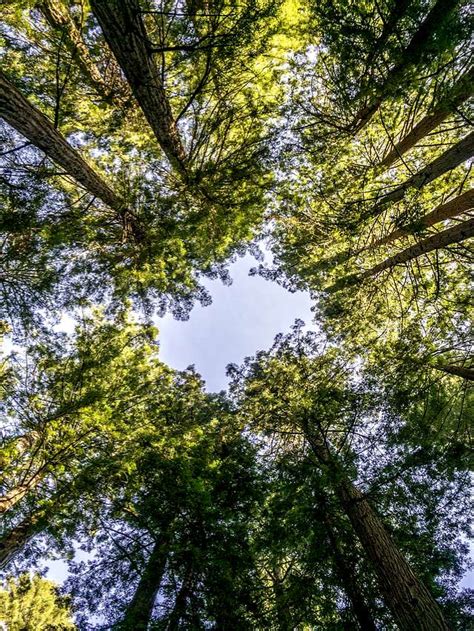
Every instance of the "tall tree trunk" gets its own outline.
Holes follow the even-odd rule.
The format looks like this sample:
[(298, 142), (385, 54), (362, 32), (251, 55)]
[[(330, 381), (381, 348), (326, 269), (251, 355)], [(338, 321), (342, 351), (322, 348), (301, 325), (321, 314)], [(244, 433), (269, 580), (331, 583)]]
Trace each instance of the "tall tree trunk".
[(65, 43), (74, 59), (75, 57), (82, 72), (87, 79), (89, 84), (107, 101), (111, 95), (111, 88), (107, 83), (91, 57), (87, 47), (78, 28), (65, 7), (61, 4), (60, 0), (40, 0), (36, 5), (52, 28), (62, 33)]
[(413, 128), (410, 132), (397, 143), (393, 147), (380, 162), (380, 166), (388, 168), (451, 115), (455, 109), (468, 99), (472, 95), (473, 91), (474, 67), (468, 72), (462, 76), (449, 92), (437, 105), (432, 112), (425, 115)]
[(29, 480), (17, 485), (6, 493), (0, 497), (0, 515), (12, 509), (28, 492), (36, 487), (41, 481), (45, 475), (45, 471), (41, 471), (36, 474), (31, 476)]
[(372, 276), (397, 265), (406, 263), (422, 255), (466, 240), (474, 235), (474, 219), (459, 223), (450, 228), (427, 237), (421, 241), (391, 257), (363, 273), (359, 278), (364, 278)]
[(394, 32), (399, 21), (406, 12), (411, 3), (411, 0), (394, 0), (392, 6), (390, 13), (384, 21), (382, 31), (367, 59), (365, 64), (366, 68), (370, 68), (384, 47), (388, 39)]
[(173, 116), (170, 104), (164, 88), (160, 71), (154, 62), (152, 48), (142, 19), (140, 5), (137, 0), (91, 0), (91, 6), (103, 32), (106, 40), (122, 69), (141, 108), (153, 131), (158, 142), (174, 169), (184, 178), (186, 172), (186, 155)]
[(16, 526), (15, 526), (0, 537), (0, 569), (5, 568), (24, 547), (33, 536), (38, 532), (45, 517), (45, 511), (40, 511), (26, 517)]
[(458, 4), (460, 0), (437, 0), (428, 14), (422, 22), (405, 49), (399, 61), (391, 70), (388, 76), (376, 90), (376, 94), (370, 102), (356, 113), (352, 124), (354, 132), (358, 132), (368, 124), (374, 115), (379, 109), (385, 98), (398, 88), (407, 70), (419, 63), (433, 36), (446, 21)]
[(364, 218), (370, 218), (379, 215), (387, 204), (400, 201), (405, 195), (406, 191), (410, 188), (422, 189), (426, 185), (430, 183), (445, 173), (455, 168), (473, 156), (474, 152), (474, 132), (471, 133), (412, 176), (402, 184), (389, 193), (383, 196), (375, 205), (372, 209), (365, 213)]
[(4, 74), (0, 72), (0, 115), (3, 119), (62, 168), (91, 194), (100, 199), (111, 208), (121, 214), (123, 213), (123, 203), (109, 186), (88, 164), (75, 149), (71, 147), (59, 131), (55, 129), (49, 119), (27, 100), (14, 85), (10, 83)]
[(323, 437), (316, 434), (306, 424), (303, 428), (314, 453), (321, 465), (328, 473), (333, 489), (349, 519), (376, 574), (384, 601), (390, 609), (401, 631), (450, 631), (438, 605), (426, 587), (416, 576), (412, 569), (391, 538), (382, 522), (365, 497), (350, 481), (339, 463), (330, 451)]
[(353, 613), (360, 627), (361, 631), (376, 631), (376, 626), (370, 610), (365, 601), (356, 576), (356, 569), (353, 563), (345, 557), (341, 549), (330, 518), (326, 511), (323, 517), (325, 527), (331, 547), (333, 556), (337, 570), (338, 577), (345, 592), (350, 602)]
[(431, 364), (435, 369), (449, 374), (457, 376), (470, 381), (474, 381), (474, 369), (472, 368), (451, 364), (448, 364), (434, 363), (436, 364)]
[(168, 553), (168, 537), (164, 536), (160, 542), (156, 542), (147, 561), (133, 597), (125, 612), (122, 619), (111, 628), (122, 631), (146, 631), (149, 624), (158, 592), (160, 588), (166, 565)]
[(395, 255), (388, 258), (366, 271), (360, 274), (354, 274), (340, 279), (324, 291), (330, 293), (334, 293), (344, 288), (355, 284), (364, 279), (378, 274), (399, 265), (404, 264), (419, 257), (424, 254), (456, 244), (474, 236), (474, 219), (459, 223), (450, 228), (427, 237), (421, 241)]
[(187, 603), (192, 590), (194, 579), (194, 574), (192, 560), (187, 565), (184, 577), (182, 583), (175, 600), (175, 604), (166, 626), (166, 631), (176, 631), (180, 628), (180, 624), (186, 612)]
[[(449, 219), (453, 218), (466, 212), (474, 207), (474, 189), (472, 189), (443, 204), (438, 205), (434, 210), (422, 217), (419, 221), (420, 227), (427, 228)], [(411, 234), (406, 228), (402, 227), (393, 231), (387, 235), (375, 241), (369, 245), (357, 251), (355, 254), (359, 254), (366, 251), (372, 250), (383, 245), (386, 245), (400, 238)]]

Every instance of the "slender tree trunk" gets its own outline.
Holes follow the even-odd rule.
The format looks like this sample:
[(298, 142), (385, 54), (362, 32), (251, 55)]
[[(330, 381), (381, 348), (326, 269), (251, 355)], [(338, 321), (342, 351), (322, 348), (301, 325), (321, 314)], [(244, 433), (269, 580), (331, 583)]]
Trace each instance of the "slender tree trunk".
[(354, 564), (347, 559), (341, 550), (329, 516), (325, 513), (323, 520), (331, 547), (339, 579), (344, 590), (350, 602), (353, 613), (360, 627), (361, 631), (377, 631), (371, 612), (365, 601), (356, 577), (356, 570)]
[(100, 25), (108, 44), (113, 52), (131, 87), (132, 91), (152, 129), (159, 144), (175, 170), (184, 177), (186, 173), (186, 156), (165, 90), (160, 72), (154, 61), (152, 48), (142, 19), (139, 0), (91, 0), (91, 7)]
[(194, 575), (192, 564), (190, 561), (187, 565), (184, 578), (175, 600), (175, 604), (170, 616), (166, 627), (166, 631), (176, 631), (180, 628), (180, 624), (186, 612), (187, 603), (193, 587)]
[(421, 189), (445, 173), (455, 168), (473, 156), (474, 152), (474, 132), (471, 133), (412, 176), (402, 184), (389, 193), (383, 196), (370, 211), (366, 213), (365, 218), (370, 218), (379, 215), (387, 204), (400, 201), (404, 196), (407, 190), (411, 188)]
[(9, 80), (0, 71), (0, 116), (34, 145), (45, 153), (48, 157), (59, 165), (92, 195), (100, 199), (111, 208), (119, 213), (123, 213), (123, 203), (104, 180), (94, 171), (75, 149), (71, 147), (59, 131), (55, 129), (49, 119), (27, 100)]
[(385, 45), (388, 39), (393, 33), (399, 21), (406, 12), (411, 3), (411, 0), (395, 0), (393, 3), (392, 8), (383, 25), (382, 31), (366, 61), (366, 68), (370, 68)]
[[(474, 207), (474, 189), (472, 189), (443, 204), (438, 205), (434, 210), (420, 219), (419, 223), (421, 228), (427, 228), (449, 219), (453, 218), (466, 212)], [(400, 238), (411, 234), (406, 228), (402, 227), (393, 231), (387, 235), (375, 241), (368, 246), (359, 250), (354, 254), (359, 254), (366, 251), (372, 250), (383, 245), (386, 245)]]
[(353, 120), (353, 132), (358, 132), (368, 124), (387, 96), (393, 93), (399, 86), (407, 70), (420, 62), (424, 52), (429, 44), (433, 35), (448, 18), (458, 4), (460, 0), (437, 0), (428, 14), (421, 24), (404, 51), (400, 60), (391, 70), (389, 74), (376, 91), (375, 97), (365, 106), (358, 111)]
[(168, 540), (165, 536), (162, 541), (155, 544), (146, 564), (133, 597), (125, 612), (123, 619), (111, 628), (122, 631), (146, 631), (150, 621), (157, 595), (159, 591), (165, 570), (168, 553)]
[(474, 67), (459, 79), (450, 91), (438, 104), (433, 111), (429, 113), (416, 124), (411, 131), (394, 146), (387, 154), (380, 163), (381, 167), (388, 168), (451, 115), (453, 111), (469, 98), (473, 92)]
[(323, 437), (316, 435), (307, 426), (303, 428), (314, 453), (321, 464), (328, 472), (333, 488), (357, 535), (376, 573), (383, 598), (390, 609), (401, 631), (450, 631), (438, 605), (424, 584), (418, 579), (408, 563), (394, 543), (382, 522), (363, 495), (349, 480), (336, 458), (333, 457)]
[(276, 614), (278, 627), (280, 631), (290, 631), (293, 627), (290, 612), (288, 608), (288, 600), (286, 596), (282, 578), (280, 568), (274, 568), (273, 589), (275, 600)]
[(111, 96), (111, 90), (104, 78), (92, 59), (85, 43), (79, 30), (69, 14), (66, 8), (62, 6), (60, 1), (56, 0), (40, 0), (36, 5), (52, 28), (62, 33), (64, 38), (65, 43), (71, 53), (72, 57), (76, 58), (79, 66), (91, 86), (106, 100)]

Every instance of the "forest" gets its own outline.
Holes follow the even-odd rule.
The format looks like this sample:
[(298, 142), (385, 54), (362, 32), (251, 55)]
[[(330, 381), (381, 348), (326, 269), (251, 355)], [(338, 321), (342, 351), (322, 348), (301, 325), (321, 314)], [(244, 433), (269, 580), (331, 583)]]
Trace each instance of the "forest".
[[(473, 418), (472, 279), (474, 113), (473, 14), (469, 0), (1, 0), (0, 5), (0, 415), (0, 627), (8, 631), (100, 630), (335, 631), (468, 631), (474, 628), (474, 591), (469, 589)], [(240, 364), (228, 364), (229, 389), (212, 394), (195, 368), (176, 370), (161, 360), (158, 318), (167, 313), (182, 321), (211, 302), (208, 279), (230, 284), (230, 264), (249, 253), (256, 258), (251, 273), (292, 292), (310, 292), (314, 323), (299, 321)], [(65, 581), (57, 581), (48, 568), (59, 560), (68, 568)]]

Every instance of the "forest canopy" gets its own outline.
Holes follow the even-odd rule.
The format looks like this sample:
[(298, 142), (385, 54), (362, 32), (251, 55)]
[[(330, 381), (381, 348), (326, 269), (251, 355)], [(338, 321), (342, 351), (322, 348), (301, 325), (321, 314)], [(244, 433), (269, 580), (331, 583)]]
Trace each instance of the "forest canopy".
[[(472, 7), (463, 0), (3, 0), (0, 27), (0, 389), (0, 624), (9, 629), (188, 630), (465, 631), (474, 624), (473, 592), (461, 583), (469, 568), (474, 363), (472, 354), (473, 116)], [(210, 305), (207, 279), (231, 283), (230, 264), (248, 252), (257, 259), (251, 274), (311, 296), (315, 321), (307, 327), (300, 321), (239, 365), (228, 365), (229, 390), (211, 394), (195, 369), (175, 370), (160, 359), (157, 315), (190, 318), (195, 304)], [(46, 577), (48, 564), (59, 559), (68, 566), (67, 578), (60, 587)], [(74, 326), (64, 333), (65, 318)]]

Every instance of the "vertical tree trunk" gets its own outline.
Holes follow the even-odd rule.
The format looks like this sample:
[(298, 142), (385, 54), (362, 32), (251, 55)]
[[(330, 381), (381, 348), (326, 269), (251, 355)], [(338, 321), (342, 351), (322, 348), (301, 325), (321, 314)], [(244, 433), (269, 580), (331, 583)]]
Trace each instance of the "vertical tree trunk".
[(393, 147), (381, 161), (379, 166), (388, 168), (451, 115), (453, 111), (469, 98), (473, 92), (473, 87), (474, 69), (472, 69), (461, 77), (449, 92), (437, 105), (432, 112), (425, 115), (413, 128), (409, 133), (396, 144)]
[(40, 472), (31, 476), (29, 480), (17, 485), (6, 493), (0, 497), (0, 515), (12, 509), (28, 492), (36, 487), (40, 483), (44, 476), (44, 472)]
[[(438, 205), (433, 211), (422, 217), (419, 221), (420, 227), (427, 228), (449, 219), (453, 218), (466, 212), (474, 207), (474, 189), (472, 189), (443, 204)], [(393, 231), (387, 235), (375, 241), (368, 246), (359, 250), (354, 254), (359, 254), (363, 252), (373, 250), (380, 246), (389, 244), (402, 237), (409, 235), (411, 233), (405, 228), (401, 227)]]
[(377, 631), (371, 612), (365, 601), (356, 577), (356, 570), (354, 564), (347, 559), (341, 550), (330, 519), (326, 512), (323, 518), (329, 541), (330, 542), (338, 576), (342, 586), (350, 602), (353, 613), (360, 627), (361, 631)]
[(460, 0), (437, 0), (428, 14), (421, 24), (404, 51), (400, 60), (391, 70), (388, 76), (377, 89), (375, 97), (365, 106), (358, 111), (353, 120), (353, 131), (356, 133), (365, 127), (379, 109), (384, 100), (397, 89), (408, 69), (419, 63), (433, 36), (445, 22), (458, 4)]
[(103, 32), (106, 40), (122, 69), (141, 108), (153, 131), (158, 142), (174, 169), (184, 178), (186, 172), (186, 155), (173, 116), (171, 108), (162, 80), (161, 74), (154, 61), (152, 48), (142, 19), (140, 5), (137, 0), (91, 0), (91, 6)]
[(0, 116), (34, 145), (45, 153), (48, 157), (59, 165), (92, 195), (98, 198), (115, 211), (122, 213), (123, 209), (123, 203), (104, 180), (92, 169), (76, 150), (71, 147), (61, 133), (57, 131), (47, 117), (28, 101), (8, 80), (0, 71)]
[(162, 541), (155, 544), (143, 570), (141, 577), (132, 599), (126, 610), (122, 619), (111, 628), (122, 631), (146, 631), (149, 624), (158, 592), (160, 588), (166, 565), (168, 553), (168, 538), (165, 536)]
[(436, 602), (424, 584), (418, 579), (408, 563), (394, 543), (382, 522), (363, 495), (349, 480), (336, 458), (333, 457), (323, 437), (316, 434), (306, 424), (303, 428), (315, 455), (330, 477), (334, 491), (349, 519), (376, 574), (384, 600), (391, 611), (401, 631), (450, 631)]
[(180, 628), (180, 624), (186, 612), (186, 608), (189, 597), (192, 591), (194, 576), (192, 562), (188, 562), (182, 583), (175, 600), (175, 604), (166, 626), (166, 631), (176, 631)]

